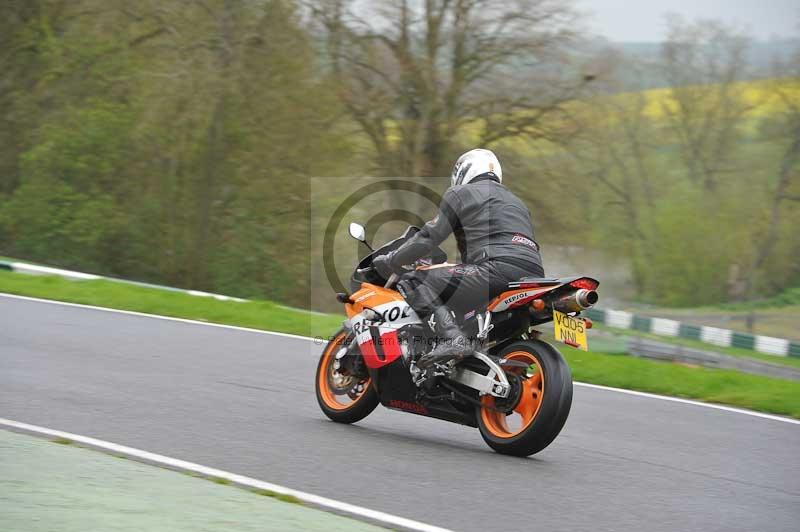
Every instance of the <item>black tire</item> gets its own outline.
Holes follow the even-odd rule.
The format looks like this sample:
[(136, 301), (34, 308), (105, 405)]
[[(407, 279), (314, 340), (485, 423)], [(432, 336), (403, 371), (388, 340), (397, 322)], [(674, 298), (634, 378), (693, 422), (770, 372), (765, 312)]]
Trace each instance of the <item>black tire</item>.
[[(340, 330), (326, 346), (319, 360), (315, 380), (315, 390), (318, 403), (324, 414), (333, 421), (348, 424), (357, 422), (369, 415), (379, 404), (379, 399), (375, 389), (370, 381), (358, 399), (348, 405), (339, 408), (329, 405), (326, 397), (330, 398), (332, 394), (327, 387), (327, 372), (335, 354), (342, 340), (346, 335), (345, 330)], [(326, 389), (322, 389), (323, 385)]]
[[(546, 448), (557, 436), (565, 424), (571, 407), (573, 388), (570, 368), (558, 350), (550, 344), (537, 340), (521, 340), (505, 347), (498, 354), (502, 359), (514, 352), (523, 351), (533, 356), (541, 369), (543, 380), (542, 397), (538, 409), (529, 425), (517, 434), (501, 436), (495, 433), (484, 418), (484, 407), (477, 407), (476, 415), (480, 432), (485, 442), (498, 453), (516, 456), (529, 456)], [(492, 412), (486, 411), (487, 418), (491, 418)]]

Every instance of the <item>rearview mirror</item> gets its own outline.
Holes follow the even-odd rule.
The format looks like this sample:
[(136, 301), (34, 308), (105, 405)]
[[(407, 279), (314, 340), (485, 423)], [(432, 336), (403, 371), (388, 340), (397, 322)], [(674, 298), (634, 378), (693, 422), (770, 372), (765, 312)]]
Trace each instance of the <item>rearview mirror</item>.
[(362, 242), (366, 242), (365, 228), (361, 225), (357, 223), (352, 222), (349, 226), (349, 233), (353, 238)]

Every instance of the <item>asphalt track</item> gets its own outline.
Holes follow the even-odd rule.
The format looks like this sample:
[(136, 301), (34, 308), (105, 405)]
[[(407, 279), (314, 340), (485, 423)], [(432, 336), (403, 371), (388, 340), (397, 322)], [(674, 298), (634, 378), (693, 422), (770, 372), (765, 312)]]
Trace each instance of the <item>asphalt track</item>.
[(320, 413), (313, 394), (313, 374), (321, 347), (306, 340), (0, 297), (0, 417), (82, 434), (230, 471), (454, 530), (507, 530), (790, 531), (800, 527), (800, 425), (738, 413), (584, 387), (576, 387), (572, 412), (564, 431), (549, 448), (529, 460), (499, 456), (486, 447), (476, 430), (380, 408), (357, 426), (332, 424)]

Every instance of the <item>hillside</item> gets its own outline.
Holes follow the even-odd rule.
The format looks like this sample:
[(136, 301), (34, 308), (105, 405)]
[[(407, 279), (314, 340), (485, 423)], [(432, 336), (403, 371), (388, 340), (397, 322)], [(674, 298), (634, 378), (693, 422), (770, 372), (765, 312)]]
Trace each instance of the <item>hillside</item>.
[[(657, 42), (611, 42), (597, 41), (592, 45), (596, 49), (610, 48), (617, 50), (623, 55), (624, 59), (618, 69), (618, 77), (624, 90), (631, 90), (665, 88), (671, 86), (663, 74), (663, 70), (660, 65), (662, 44)], [(746, 60), (748, 66), (744, 79), (756, 80), (775, 76), (774, 64), (776, 60), (786, 61), (794, 49), (800, 48), (800, 39), (783, 39), (770, 41), (753, 41), (747, 51)]]

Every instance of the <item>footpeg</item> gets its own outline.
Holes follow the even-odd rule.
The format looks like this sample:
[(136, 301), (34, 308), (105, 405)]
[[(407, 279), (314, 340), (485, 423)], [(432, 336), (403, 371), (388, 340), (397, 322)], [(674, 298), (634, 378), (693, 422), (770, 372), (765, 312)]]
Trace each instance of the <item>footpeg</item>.
[(454, 372), (458, 361), (454, 360), (443, 363), (435, 363), (433, 367), (423, 369), (417, 366), (413, 361), (410, 366), (410, 373), (412, 378), (412, 382), (418, 387), (421, 388), (426, 382), (430, 384), (438, 377), (450, 377)]
[(478, 332), (476, 336), (477, 340), (485, 340), (488, 336), (489, 332), (495, 327), (492, 323), (492, 314), (489, 310), (483, 315), (477, 314), (478, 328)]

